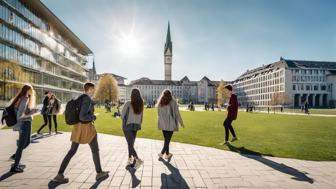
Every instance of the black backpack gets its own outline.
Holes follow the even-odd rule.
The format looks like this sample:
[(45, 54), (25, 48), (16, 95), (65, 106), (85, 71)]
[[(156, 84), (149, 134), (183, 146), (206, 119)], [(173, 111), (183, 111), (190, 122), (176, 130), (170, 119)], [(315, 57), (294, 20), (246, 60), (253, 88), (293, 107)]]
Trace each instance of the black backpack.
[(5, 120), (6, 125), (10, 127), (14, 126), (17, 122), (17, 118), (15, 108), (14, 106), (9, 106), (4, 109), (3, 114), (1, 120), (1, 122), (3, 125)]
[(66, 105), (64, 113), (65, 117), (65, 121), (67, 123), (65, 124), (72, 125), (76, 124), (80, 122), (79, 117), (79, 115), (82, 103), (82, 100), (84, 96), (83, 94), (76, 99), (71, 99)]

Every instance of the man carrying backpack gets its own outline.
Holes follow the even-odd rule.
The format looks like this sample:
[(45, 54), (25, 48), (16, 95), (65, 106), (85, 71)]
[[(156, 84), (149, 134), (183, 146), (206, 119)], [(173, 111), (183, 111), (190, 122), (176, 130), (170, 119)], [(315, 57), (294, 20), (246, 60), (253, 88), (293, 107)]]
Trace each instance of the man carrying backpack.
[[(78, 115), (77, 115), (79, 122), (75, 123), (72, 131), (71, 138), (72, 144), (70, 149), (65, 157), (62, 162), (59, 170), (57, 176), (52, 181), (60, 183), (65, 183), (69, 182), (69, 179), (64, 177), (64, 172), (71, 159), (76, 152), (80, 144), (89, 144), (91, 149), (96, 171), (97, 172), (96, 179), (97, 181), (103, 178), (107, 177), (109, 172), (105, 171), (102, 171), (99, 154), (99, 150), (97, 138), (97, 133), (94, 124), (93, 124), (96, 118), (94, 114), (94, 104), (92, 98), (95, 91), (95, 87), (93, 83), (88, 82), (84, 84), (84, 94), (74, 101), (68, 102), (69, 106), (79, 106), (69, 108), (67, 104), (65, 112), (66, 121), (69, 125), (69, 123), (67, 118), (69, 114), (71, 115), (78, 110)], [(67, 111), (72, 111), (70, 113)]]

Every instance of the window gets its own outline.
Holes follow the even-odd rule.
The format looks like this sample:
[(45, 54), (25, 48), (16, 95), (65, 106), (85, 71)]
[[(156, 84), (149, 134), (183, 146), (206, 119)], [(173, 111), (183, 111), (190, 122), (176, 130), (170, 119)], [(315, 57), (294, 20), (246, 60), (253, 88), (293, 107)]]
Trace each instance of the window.
[(325, 91), (326, 90), (326, 86), (324, 85), (322, 85), (321, 88), (321, 90)]
[(296, 90), (296, 85), (293, 85), (293, 90)]

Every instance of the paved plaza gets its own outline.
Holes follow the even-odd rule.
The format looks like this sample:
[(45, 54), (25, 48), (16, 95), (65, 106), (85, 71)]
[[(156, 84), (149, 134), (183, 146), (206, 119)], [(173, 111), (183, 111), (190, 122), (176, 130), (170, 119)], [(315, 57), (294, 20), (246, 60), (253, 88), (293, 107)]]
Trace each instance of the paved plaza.
[[(0, 130), (0, 188), (25, 188), (29, 189), (46, 188), (143, 188), (249, 188), (291, 188), (295, 189), (318, 188), (336, 188), (336, 162), (319, 162), (270, 157), (245, 155), (238, 153), (193, 145), (177, 143), (172, 143), (171, 150), (174, 155), (170, 162), (159, 161), (157, 154), (163, 145), (162, 141), (137, 138), (135, 145), (139, 155), (144, 159), (144, 166), (136, 171), (126, 168), (127, 151), (126, 142), (123, 137), (99, 134), (99, 139), (101, 159), (104, 170), (110, 171), (110, 176), (101, 182), (95, 182), (95, 173), (89, 145), (81, 145), (77, 153), (70, 163), (66, 173), (70, 180), (68, 184), (59, 185), (50, 181), (56, 174), (62, 160), (70, 146), (70, 132), (58, 135), (45, 136), (41, 138), (35, 138), (23, 155), (22, 162), (27, 166), (24, 173), (12, 175), (7, 172), (12, 162), (7, 159), (15, 150), (17, 133), (10, 130)], [(241, 148), (231, 147), (233, 151), (241, 151)]]

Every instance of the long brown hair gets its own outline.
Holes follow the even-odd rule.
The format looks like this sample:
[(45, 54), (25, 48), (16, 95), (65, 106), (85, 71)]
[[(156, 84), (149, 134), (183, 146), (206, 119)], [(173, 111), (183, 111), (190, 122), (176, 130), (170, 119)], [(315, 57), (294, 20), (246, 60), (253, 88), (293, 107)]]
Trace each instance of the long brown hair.
[(33, 108), (35, 106), (35, 102), (36, 98), (35, 92), (32, 86), (30, 85), (24, 85), (21, 89), (20, 91), (15, 97), (12, 101), (10, 105), (11, 106), (18, 106), (22, 99), (26, 96), (28, 91), (31, 90), (32, 90), (32, 95), (28, 95), (29, 100), (28, 101), (28, 106), (29, 108)]
[(169, 89), (165, 89), (162, 93), (158, 101), (158, 102), (157, 106), (160, 107), (164, 106), (169, 104), (171, 100), (173, 100), (172, 94), (170, 90)]
[(144, 107), (144, 103), (140, 93), (139, 89), (135, 88), (133, 90), (132, 88), (131, 95), (131, 103), (133, 110), (135, 114), (141, 114), (143, 111)]

